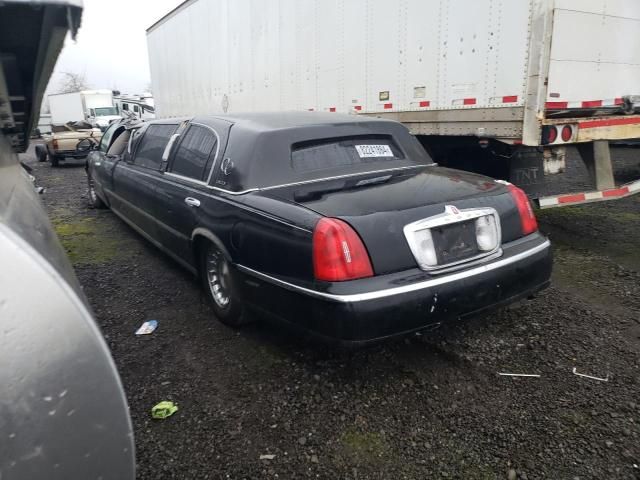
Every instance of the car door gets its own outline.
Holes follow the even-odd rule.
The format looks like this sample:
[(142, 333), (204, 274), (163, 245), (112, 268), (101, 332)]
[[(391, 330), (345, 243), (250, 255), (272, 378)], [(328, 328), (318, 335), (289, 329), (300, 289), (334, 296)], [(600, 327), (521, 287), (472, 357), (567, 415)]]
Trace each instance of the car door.
[(125, 218), (132, 226), (155, 242), (159, 242), (159, 233), (158, 222), (154, 215), (155, 211), (156, 191), (157, 185), (162, 175), (160, 171), (163, 153), (171, 137), (178, 127), (178, 123), (154, 123), (144, 127), (132, 139), (135, 144), (135, 149), (132, 156), (123, 156), (128, 161), (119, 161), (114, 169), (113, 180), (113, 201), (111, 205), (112, 209)]
[(212, 200), (210, 196), (211, 191), (208, 187), (213, 166), (224, 145), (222, 142), (226, 141), (226, 132), (231, 124), (219, 120), (219, 128), (192, 122), (181, 136), (169, 159), (164, 180), (158, 188), (157, 215), (162, 225), (161, 240), (165, 246), (187, 262), (192, 263), (191, 236), (194, 229), (202, 220), (205, 205)]
[(105, 162), (106, 155), (110, 145), (114, 132), (120, 127), (115, 123), (104, 132), (97, 149), (89, 153), (87, 157), (87, 166), (90, 175), (94, 182), (95, 188), (102, 198), (107, 198), (107, 190), (110, 190), (110, 182), (111, 174), (107, 172)]

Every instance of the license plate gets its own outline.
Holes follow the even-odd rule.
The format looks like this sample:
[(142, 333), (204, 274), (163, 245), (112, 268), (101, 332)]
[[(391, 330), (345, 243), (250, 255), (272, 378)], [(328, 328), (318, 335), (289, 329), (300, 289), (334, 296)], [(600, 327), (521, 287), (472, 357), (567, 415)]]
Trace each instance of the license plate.
[(480, 253), (477, 242), (475, 220), (470, 221), (460, 222), (431, 228), (431, 232), (439, 265), (444, 265), (450, 263), (467, 259), (475, 256)]
[(383, 157), (393, 157), (393, 153), (388, 145), (354, 145), (357, 151), (360, 158)]

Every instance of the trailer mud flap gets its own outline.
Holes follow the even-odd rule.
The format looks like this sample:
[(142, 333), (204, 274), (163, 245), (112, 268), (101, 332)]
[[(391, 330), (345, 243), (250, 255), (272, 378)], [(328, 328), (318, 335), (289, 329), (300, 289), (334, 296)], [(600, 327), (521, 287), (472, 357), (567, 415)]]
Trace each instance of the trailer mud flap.
[(517, 185), (525, 191), (530, 197), (537, 197), (543, 192), (545, 184), (543, 154), (534, 148), (532, 149), (525, 149), (515, 152), (510, 161), (509, 177), (509, 181)]

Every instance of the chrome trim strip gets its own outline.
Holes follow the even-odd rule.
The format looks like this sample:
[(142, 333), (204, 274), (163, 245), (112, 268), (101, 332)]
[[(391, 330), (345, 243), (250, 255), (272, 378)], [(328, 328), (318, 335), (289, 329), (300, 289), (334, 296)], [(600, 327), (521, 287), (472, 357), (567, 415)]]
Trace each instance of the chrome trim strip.
[(551, 242), (546, 238), (544, 242), (528, 250), (494, 262), (475, 267), (471, 269), (403, 286), (363, 293), (340, 295), (323, 292), (299, 286), (262, 273), (241, 265), (236, 265), (238, 269), (255, 277), (287, 289), (325, 300), (343, 303), (359, 302), (373, 300), (416, 291), (454, 282), (498, 269), (517, 262), (549, 248)]
[(203, 186), (207, 186), (206, 182), (198, 180), (171, 172), (164, 172), (164, 175), (166, 175), (182, 180), (186, 182), (195, 184)]
[(197, 270), (191, 265), (176, 255), (159, 242), (149, 235), (140, 227), (115, 208), (111, 208), (111, 211), (134, 230), (152, 244), (182, 266), (194, 274), (197, 274)]
[(190, 237), (174, 229), (166, 224), (162, 222), (152, 215), (126, 200), (109, 189), (104, 189), (112, 196), (122, 203), (135, 210), (144, 216), (155, 222), (157, 224), (167, 230), (175, 236), (182, 238), (186, 240), (190, 240)]
[[(124, 168), (129, 170), (136, 174), (145, 176), (174, 185), (175, 185), (203, 196), (210, 198), (235, 206), (246, 211), (249, 211), (270, 219), (289, 227), (307, 232), (312, 232), (309, 229), (291, 224), (282, 219), (273, 216), (266, 213), (230, 199), (218, 195), (214, 195), (205, 191), (186, 184), (174, 181), (166, 177), (166, 175), (159, 172), (155, 175), (140, 170), (120, 161), (118, 164), (118, 168)], [(206, 186), (207, 188), (212, 189), (212, 187)], [(223, 190), (225, 193), (229, 193)]]
[(357, 176), (390, 172), (395, 171), (401, 171), (410, 169), (421, 168), (429, 166), (433, 166), (436, 164), (425, 164), (423, 165), (417, 165), (413, 166), (399, 167), (388, 169), (377, 170), (366, 172), (361, 172), (317, 179), (295, 182), (284, 184), (260, 188), (257, 190), (264, 191), (287, 187), (335, 180)]

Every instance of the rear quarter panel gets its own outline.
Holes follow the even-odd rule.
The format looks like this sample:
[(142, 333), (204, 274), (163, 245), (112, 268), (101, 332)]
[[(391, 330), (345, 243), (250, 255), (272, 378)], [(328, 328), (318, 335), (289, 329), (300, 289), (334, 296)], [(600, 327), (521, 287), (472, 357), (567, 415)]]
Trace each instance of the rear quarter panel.
[(313, 227), (321, 216), (304, 208), (281, 200), (263, 197), (258, 194), (249, 194), (235, 199), (221, 198), (218, 202), (218, 210), (215, 214), (216, 218), (216, 226), (219, 236), (228, 248), (234, 263), (245, 266), (263, 273), (310, 284), (313, 282), (312, 245)]

